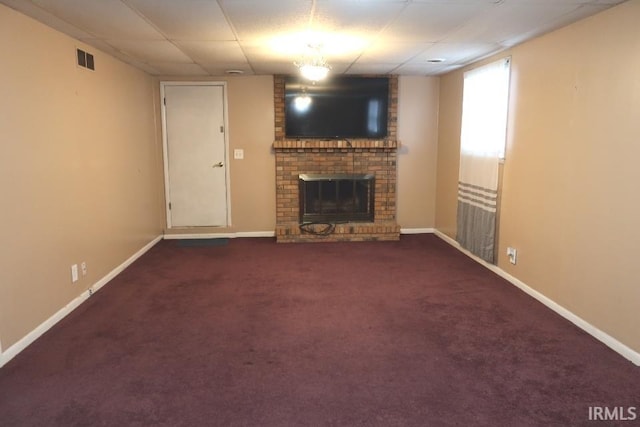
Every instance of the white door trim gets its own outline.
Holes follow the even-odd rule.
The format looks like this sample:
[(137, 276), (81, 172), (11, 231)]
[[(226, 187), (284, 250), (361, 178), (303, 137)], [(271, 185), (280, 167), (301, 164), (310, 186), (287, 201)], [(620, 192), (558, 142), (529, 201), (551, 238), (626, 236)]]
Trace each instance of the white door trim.
[(167, 228), (172, 228), (171, 219), (171, 213), (169, 207), (169, 173), (168, 154), (167, 125), (166, 121), (165, 90), (165, 86), (218, 86), (222, 87), (223, 97), (223, 111), (225, 132), (224, 133), (224, 142), (225, 146), (224, 151), (225, 176), (226, 212), (226, 227), (231, 226), (230, 178), (229, 145), (229, 132), (228, 117), (227, 94), (227, 83), (223, 81), (160, 81), (160, 98), (162, 121), (163, 155), (164, 181), (165, 199), (165, 213)]

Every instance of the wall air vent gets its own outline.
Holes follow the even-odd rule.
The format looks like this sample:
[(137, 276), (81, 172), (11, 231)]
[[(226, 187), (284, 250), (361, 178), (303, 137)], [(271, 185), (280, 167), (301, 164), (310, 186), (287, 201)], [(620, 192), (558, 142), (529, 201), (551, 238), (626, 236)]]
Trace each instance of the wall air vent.
[(81, 49), (77, 49), (77, 64), (83, 68), (87, 68), (91, 70), (95, 70), (94, 57), (93, 55), (82, 50)]

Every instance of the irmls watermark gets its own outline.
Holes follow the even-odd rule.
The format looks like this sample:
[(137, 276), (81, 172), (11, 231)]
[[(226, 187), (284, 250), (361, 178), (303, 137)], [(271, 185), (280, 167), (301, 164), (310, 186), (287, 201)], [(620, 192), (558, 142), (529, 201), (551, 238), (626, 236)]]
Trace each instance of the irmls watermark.
[(639, 414), (640, 412), (637, 407), (629, 406), (630, 407), (616, 406), (612, 407), (602, 406), (589, 406), (588, 421), (634, 421), (639, 419)]

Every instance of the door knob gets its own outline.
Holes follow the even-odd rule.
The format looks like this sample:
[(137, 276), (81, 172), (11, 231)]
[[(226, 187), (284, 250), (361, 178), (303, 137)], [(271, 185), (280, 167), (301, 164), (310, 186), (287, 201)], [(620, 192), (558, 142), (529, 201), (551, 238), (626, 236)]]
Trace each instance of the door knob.
[(222, 167), (224, 166), (223, 162), (218, 162), (218, 163), (213, 165), (212, 167), (216, 168), (217, 167)]

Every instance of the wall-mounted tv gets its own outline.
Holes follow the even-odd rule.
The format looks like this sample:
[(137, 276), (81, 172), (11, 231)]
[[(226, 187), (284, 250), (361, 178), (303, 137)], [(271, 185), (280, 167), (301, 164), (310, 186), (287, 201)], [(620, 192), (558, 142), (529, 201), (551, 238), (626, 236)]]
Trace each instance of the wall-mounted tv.
[(366, 139), (381, 139), (387, 137), (389, 90), (389, 79), (384, 77), (368, 77), (336, 76), (316, 84), (294, 77), (286, 77), (285, 82), (285, 133), (287, 138), (312, 138), (335, 139), (361, 138)]

